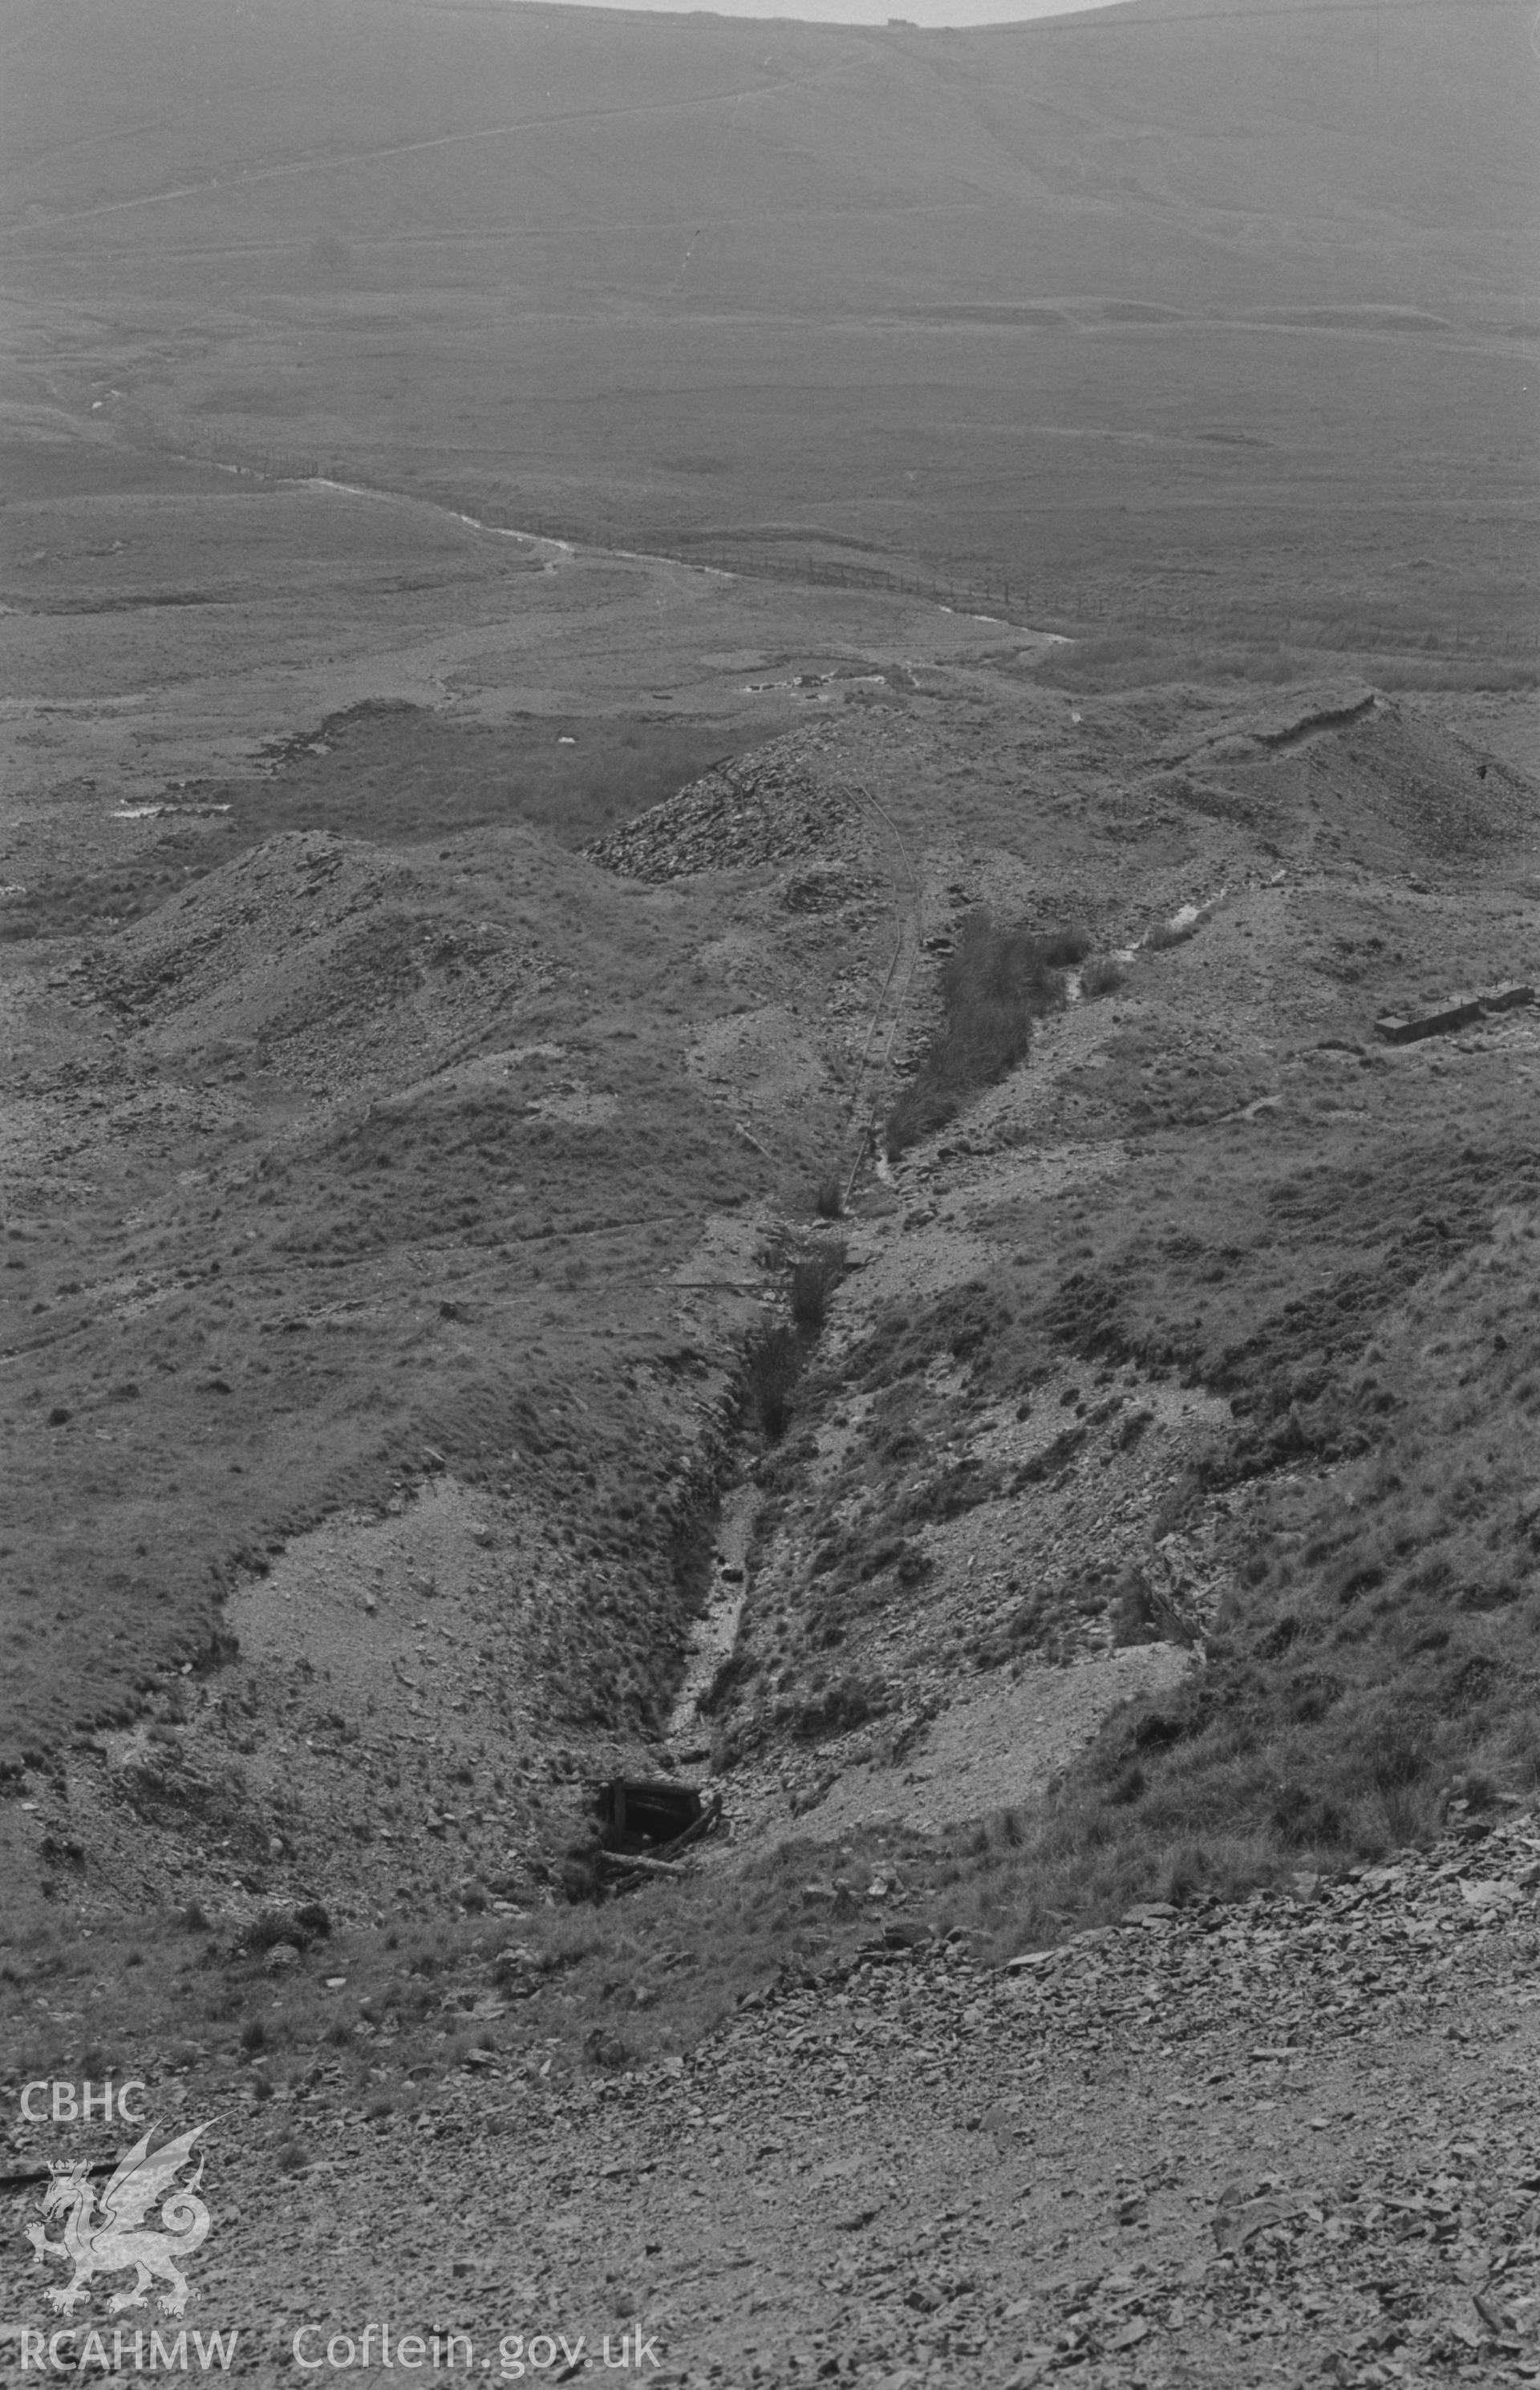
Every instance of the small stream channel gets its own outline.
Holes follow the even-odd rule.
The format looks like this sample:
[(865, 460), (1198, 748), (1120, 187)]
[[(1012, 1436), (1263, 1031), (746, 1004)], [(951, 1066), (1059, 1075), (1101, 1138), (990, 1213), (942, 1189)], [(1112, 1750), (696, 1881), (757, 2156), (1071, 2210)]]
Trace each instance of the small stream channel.
[(723, 1502), (715, 1537), (717, 1558), (712, 1585), (705, 1608), (695, 1622), (686, 1672), (668, 1720), (664, 1737), (671, 1745), (695, 1749), (710, 1738), (710, 1725), (698, 1710), (698, 1698), (708, 1690), (720, 1665), (734, 1649), (747, 1592), (747, 1552), (757, 1496), (753, 1484), (746, 1480), (732, 1488)]

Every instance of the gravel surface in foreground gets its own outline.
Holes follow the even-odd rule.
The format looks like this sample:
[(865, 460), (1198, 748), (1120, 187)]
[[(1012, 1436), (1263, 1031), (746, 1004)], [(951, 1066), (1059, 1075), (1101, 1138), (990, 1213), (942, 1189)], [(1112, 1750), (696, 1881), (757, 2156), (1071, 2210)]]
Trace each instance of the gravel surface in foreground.
[[(298, 2382), (293, 2335), (325, 2379), (397, 2380), (403, 2365), (379, 2366), (379, 2329), (432, 2339), (494, 2375), (554, 2378), (611, 2369), (679, 2383), (1027, 2384), (1063, 2373), (1088, 2384), (1517, 2382), (1540, 2378), (1540, 2158), (1534, 2139), (1540, 1837), (1530, 1816), (1507, 1815), (1487, 1833), (1475, 1819), (1431, 1853), (1236, 1907), (1154, 1908), (1000, 1970), (977, 1967), (963, 1944), (902, 1946), (902, 1925), (845, 1973), (791, 1979), (745, 2008), (684, 2062), (568, 2083), (485, 2055), (385, 2118), (337, 2112), (323, 2067), (301, 2097), (258, 2103), (201, 2065), (150, 2089), (163, 2121), (211, 2120), (205, 2191), (214, 2219), (186, 2324), (240, 2332), (232, 2373)], [(50, 2319), (23, 2241), (36, 2192), (12, 2191), (0, 2268), (6, 2319), (36, 2329)], [(109, 2319), (102, 2286), (70, 2323), (85, 2332), (163, 2323), (155, 2310)]]

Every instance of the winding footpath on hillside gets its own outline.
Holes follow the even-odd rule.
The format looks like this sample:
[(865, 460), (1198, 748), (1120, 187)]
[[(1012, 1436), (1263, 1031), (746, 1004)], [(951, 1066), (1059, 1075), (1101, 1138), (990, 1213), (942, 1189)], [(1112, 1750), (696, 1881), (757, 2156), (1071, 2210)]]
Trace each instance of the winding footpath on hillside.
[[(760, 1993), (687, 2058), (560, 2086), (514, 2080), (489, 2053), (389, 2116), (337, 2112), (326, 2080), (253, 2109), (196, 2064), (171, 2091), (178, 2123), (209, 2119), (211, 2234), (187, 2324), (240, 2332), (233, 2371), (262, 2380), (399, 2380), (397, 2355), (381, 2366), (381, 2330), (495, 2378), (577, 2379), (610, 2369), (680, 2384), (852, 2381), (892, 2390), (927, 2383), (1162, 2384), (1523, 2383), (1540, 2376), (1540, 2180), (1533, 2080), (1540, 2023), (1540, 1818), (1505, 1810), (1466, 1818), (1433, 1850), (1235, 1905), (1155, 1906), (1001, 1968), (977, 1965), (964, 1941), (907, 1943), (901, 1913), (854, 1965)], [(0, 2281), (7, 2317), (32, 2317), (41, 2305), (19, 2230), (6, 2231)]]

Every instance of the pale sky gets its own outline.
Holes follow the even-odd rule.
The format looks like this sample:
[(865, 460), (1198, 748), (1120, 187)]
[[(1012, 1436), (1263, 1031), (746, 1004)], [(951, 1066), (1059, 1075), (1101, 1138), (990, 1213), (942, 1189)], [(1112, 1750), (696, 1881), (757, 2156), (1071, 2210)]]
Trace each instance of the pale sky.
[[(777, 19), (835, 24), (882, 25), (896, 15), (920, 26), (937, 28), (1016, 22), (1034, 18), (1085, 12), (1088, 6), (1114, 5), (1114, 0), (714, 0), (714, 5), (700, 13), (738, 18)], [(689, 0), (569, 0), (569, 5), (588, 5), (654, 10), (676, 15), (691, 13)]]

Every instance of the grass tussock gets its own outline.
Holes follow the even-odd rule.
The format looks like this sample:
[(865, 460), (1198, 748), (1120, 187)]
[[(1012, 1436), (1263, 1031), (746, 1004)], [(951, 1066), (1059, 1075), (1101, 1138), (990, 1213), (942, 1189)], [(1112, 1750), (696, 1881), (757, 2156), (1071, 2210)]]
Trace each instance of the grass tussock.
[[(13, 2062), (36, 2077), (117, 2074), (212, 2062), (236, 2068), (246, 2094), (259, 2103), (316, 2091), (381, 2132), (407, 2127), (433, 2088), (484, 2051), (489, 2130), (516, 2130), (521, 2104), (692, 2047), (743, 2001), (782, 1975), (813, 1970), (852, 1951), (883, 1919), (866, 1894), (877, 1862), (898, 1890), (927, 1892), (935, 1855), (921, 1838), (865, 1833), (835, 1851), (801, 1837), (735, 1869), (652, 1882), (597, 1906), (547, 1905), (515, 1915), (396, 1928), (342, 1927), (327, 1951), (303, 1957), (277, 1979), (221, 1924), (195, 1972), (138, 1983), (130, 2024), (104, 2045), (95, 2007), (122, 2026), (126, 1934), (105, 1925), (87, 1946), (54, 1923), (0, 1928), (0, 2014)], [(297, 2138), (283, 2164), (297, 2173), (309, 2162), (307, 2145)], [(138, 1919), (141, 1938), (165, 1933), (165, 1918)], [(68, 2014), (41, 2014), (40, 1997), (70, 2001)]]
[[(828, 1840), (811, 1809), (802, 1840), (619, 1899), (371, 1932), (310, 1918), (292, 1963), (268, 1971), (269, 1929), (240, 1936), (225, 1914), (126, 1920), (79, 1944), (59, 1917), (11, 1915), (0, 1926), (0, 2018), (24, 2077), (104, 2073), (84, 2052), (111, 2039), (120, 2073), (201, 2049), (242, 2067), (257, 2100), (320, 2077), (380, 2130), (418, 2099), (413, 2073), (456, 2068), (491, 2034), (505, 2105), (686, 2047), (778, 1973), (825, 1967), (892, 1920), (918, 1934), (960, 1930), (994, 1956), (1114, 1917), (1132, 1900), (1226, 1898), (1299, 1870), (1331, 1872), (1429, 1840), (1458, 1800), (1473, 1823), (1504, 1796), (1540, 1789), (1540, 1508), (1533, 1461), (1540, 1408), (1540, 1168), (1506, 1093), (1479, 1148), (1465, 1124), (1417, 1145), (1404, 1130), (1382, 1168), (1243, 1149), (1250, 1178), (1226, 1180), (1211, 1152), (1142, 1210), (1134, 1236), (1072, 1271), (1025, 1251), (1012, 1268), (894, 1314), (847, 1363), (889, 1404), (894, 1461), (910, 1460), (910, 1389), (938, 1349), (965, 1363), (990, 1398), (1024, 1387), (1046, 1340), (1088, 1354), (1126, 1339), (1231, 1394), (1236, 1424), (1152, 1524), (1159, 1535), (1224, 1492), (1217, 1573), (1226, 1590), (1200, 1666), (1181, 1690), (1123, 1709), (1049, 1797), (936, 1836), (872, 1828)], [(883, 1706), (884, 1689), (852, 1673), (835, 1677), (790, 1724), (806, 1740)], [(769, 1387), (807, 1348), (791, 1323), (767, 1322), (755, 1344)], [(1131, 1581), (1119, 1595), (1124, 1640), (1161, 1623), (1146, 1589)], [(485, 2024), (472, 2011), (494, 1986), (506, 2013)], [(135, 1964), (171, 1943), (174, 1970)], [(1123, 1268), (1124, 1251), (1158, 1259), (1160, 1270)], [(1206, 1276), (1227, 1236), (1223, 1282)], [(906, 1559), (896, 1522), (891, 1568)]]
[(1534, 1433), (1540, 1417), (1540, 1292), (1533, 1283), (1540, 1226), (1511, 1214), (1491, 1242), (1417, 1289), (1367, 1348), (1341, 1393), (1375, 1432), (1336, 1469), (1268, 1476), (1236, 1508), (1226, 1558), (1232, 1586), (1200, 1669), (1177, 1696), (1135, 1704), (1114, 1720), (992, 1879), (988, 1901), (969, 1913), (975, 1926), (1041, 1939), (1059, 1916), (1096, 1921), (1133, 1897), (1187, 1898), (1200, 1891), (1226, 1895), (1301, 1868), (1332, 1870), (1430, 1840), (1457, 1799), (1471, 1812), (1540, 1787), (1540, 1515), (1531, 1484)]
[[(791, 1321), (764, 1319), (751, 1331), (743, 1347), (740, 1380), (743, 1410), (769, 1443), (779, 1442), (791, 1420), (794, 1391), (811, 1344), (825, 1325), (828, 1302), (847, 1266), (847, 1248), (842, 1239), (823, 1237), (791, 1259), (787, 1278)], [(784, 1241), (762, 1256), (773, 1267), (785, 1258)]]
[(1084, 1000), (1093, 1000), (1116, 993), (1126, 983), (1127, 974), (1126, 967), (1113, 956), (1096, 957), (1085, 963), (1080, 974), (1081, 994)]
[(1046, 935), (997, 923), (986, 907), (968, 915), (941, 977), (943, 1021), (924, 1052), (913, 1080), (891, 1108), (884, 1125), (884, 1143), (892, 1158), (956, 1118), (967, 1100), (1022, 1061), (1029, 1051), (1033, 1020), (1063, 1004), (1065, 972), (1089, 953), (1090, 939), (1077, 930)]
[(791, 1265), (789, 1296), (792, 1317), (796, 1326), (815, 1335), (825, 1324), (829, 1298), (843, 1276), (848, 1257), (844, 1240), (829, 1239), (821, 1240)]
[(802, 1344), (793, 1328), (782, 1322), (765, 1321), (751, 1333), (744, 1348), (743, 1384), (747, 1409), (769, 1442), (777, 1442), (784, 1434), (791, 1418), (793, 1393), (802, 1362)]
[[(1312, 1155), (1244, 1163), (1251, 1176), (1221, 1185), (1211, 1155), (1116, 1248), (1062, 1276), (1046, 1313), (1038, 1307), (1030, 1259), (919, 1307), (894, 1308), (845, 1366), (892, 1413), (894, 1462), (925, 1449), (912, 1427), (916, 1381), (939, 1351), (969, 1364), (979, 1399), (1027, 1386), (1045, 1339), (1087, 1356), (1129, 1351), (1226, 1392), (1235, 1414), (1150, 1521), (1151, 1540), (1205, 1520), (1217, 1533), (1214, 1576), (1226, 1591), (1186, 1688), (1123, 1711), (1049, 1799), (1019, 1810), (1010, 1837), (946, 1838), (909, 1863), (913, 1909), (941, 1929), (960, 1925), (996, 1954), (1113, 1917), (1132, 1899), (1226, 1898), (1303, 1870), (1332, 1873), (1431, 1840), (1458, 1800), (1468, 1815), (1540, 1788), (1540, 1512), (1532, 1463), (1540, 1407), (1540, 1176), (1526, 1143), (1473, 1145), (1467, 1128), (1386, 1153), (1380, 1172)], [(1115, 1641), (1170, 1640), (1174, 1628), (1155, 1588), (1133, 1569), (1111, 1588)], [(828, 1543), (815, 1618), (855, 1616), (866, 1589), (840, 1541)], [(1242, 1217), (1255, 1223), (1251, 1245), (1235, 1242)]]

